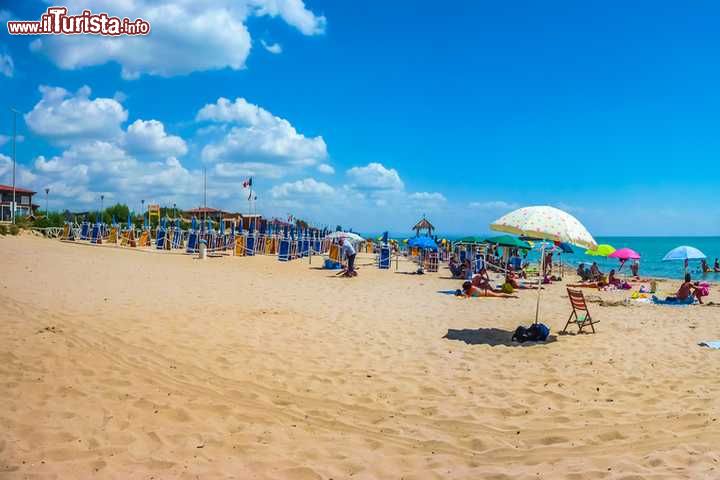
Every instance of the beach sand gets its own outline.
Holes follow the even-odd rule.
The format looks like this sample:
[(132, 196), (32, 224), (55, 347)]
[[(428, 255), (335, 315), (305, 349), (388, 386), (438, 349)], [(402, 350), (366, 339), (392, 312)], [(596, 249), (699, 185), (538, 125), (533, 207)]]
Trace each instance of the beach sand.
[[(320, 268), (320, 257), (284, 264), (271, 257), (194, 259), (189, 256), (70, 244), (32, 237), (0, 237), (0, 478), (36, 478), (439, 479), (719, 478), (720, 472), (720, 352), (696, 346), (700, 340), (720, 339), (720, 307), (590, 306), (599, 322), (596, 335), (566, 335), (542, 345), (518, 346), (508, 342), (516, 325), (532, 323), (536, 293), (524, 290), (518, 299), (461, 299), (437, 292), (459, 288), (459, 282), (448, 279), (447, 270), (419, 277), (363, 266), (357, 279), (342, 279)], [(563, 285), (557, 282), (543, 292), (543, 320), (556, 332), (563, 328), (570, 309)], [(617, 301), (628, 294), (585, 292)], [(720, 301), (717, 287), (708, 300)]]

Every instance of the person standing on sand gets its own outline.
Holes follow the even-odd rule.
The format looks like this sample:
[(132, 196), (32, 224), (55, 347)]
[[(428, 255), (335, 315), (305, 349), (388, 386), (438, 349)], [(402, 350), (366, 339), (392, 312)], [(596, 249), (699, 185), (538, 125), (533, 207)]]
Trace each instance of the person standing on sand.
[(346, 274), (348, 276), (355, 276), (357, 275), (354, 269), (354, 263), (356, 255), (356, 252), (350, 241), (343, 237), (341, 237), (339, 241), (340, 246), (343, 253), (347, 259), (348, 263)]

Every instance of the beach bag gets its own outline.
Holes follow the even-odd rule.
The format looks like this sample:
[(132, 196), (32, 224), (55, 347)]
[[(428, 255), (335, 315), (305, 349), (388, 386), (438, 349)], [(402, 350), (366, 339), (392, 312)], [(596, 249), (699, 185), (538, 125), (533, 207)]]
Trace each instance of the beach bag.
[(548, 338), (550, 331), (549, 327), (541, 323), (537, 323), (530, 326), (531, 327), (518, 326), (510, 340), (522, 343), (529, 341), (537, 342), (540, 341), (544, 341)]
[(501, 290), (503, 293), (508, 294), (512, 294), (514, 290), (513, 286), (509, 283), (506, 283), (502, 285)]

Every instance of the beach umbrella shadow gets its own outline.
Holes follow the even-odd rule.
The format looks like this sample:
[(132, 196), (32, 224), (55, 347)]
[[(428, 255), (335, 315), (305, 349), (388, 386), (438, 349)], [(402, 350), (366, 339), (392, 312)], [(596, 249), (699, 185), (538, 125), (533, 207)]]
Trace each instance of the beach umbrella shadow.
[(467, 344), (472, 345), (504, 346), (513, 347), (528, 347), (555, 342), (557, 339), (555, 335), (548, 336), (547, 340), (543, 342), (523, 342), (525, 343), (513, 342), (511, 339), (514, 332), (497, 328), (480, 328), (476, 329), (449, 329), (443, 338), (450, 340), (461, 341)]

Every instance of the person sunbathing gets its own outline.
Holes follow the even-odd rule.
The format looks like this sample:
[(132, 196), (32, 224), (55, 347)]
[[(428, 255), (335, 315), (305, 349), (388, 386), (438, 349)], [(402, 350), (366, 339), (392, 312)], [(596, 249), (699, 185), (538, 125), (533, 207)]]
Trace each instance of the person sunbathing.
[(684, 281), (681, 285), (674, 297), (667, 297), (666, 301), (680, 300), (681, 301), (687, 300), (693, 296), (697, 299), (700, 304), (702, 304), (703, 289), (699, 286), (692, 283), (691, 276), (688, 272), (685, 276)]
[(616, 277), (616, 271), (612, 268), (608, 276), (607, 284), (610, 285), (620, 288), (624, 284), (621, 280)]
[(463, 278), (463, 267), (457, 259), (455, 255), (452, 255), (449, 261), (449, 268), (453, 277), (456, 278)]
[(483, 267), (480, 272), (472, 276), (471, 281), (472, 285), (475, 287), (496, 292), (491, 283), (488, 272)]
[(585, 266), (583, 263), (580, 263), (576, 271), (577, 274), (583, 282), (588, 281), (589, 281), (591, 277), (590, 272)]
[(465, 297), (469, 298), (480, 297), (489, 297), (512, 298), (519, 298), (515, 295), (512, 295), (503, 293), (499, 293), (484, 289), (473, 286), (472, 282), (467, 281), (462, 284), (462, 293)]
[(519, 282), (517, 276), (513, 270), (509, 269), (506, 274), (505, 283), (509, 284), (515, 289), (534, 289), (539, 288), (535, 285), (527, 284), (523, 282)]
[(600, 270), (596, 262), (593, 262), (590, 269), (590, 279), (594, 281), (599, 281), (603, 278), (603, 274)]

